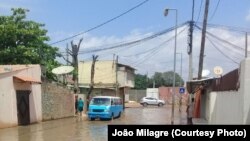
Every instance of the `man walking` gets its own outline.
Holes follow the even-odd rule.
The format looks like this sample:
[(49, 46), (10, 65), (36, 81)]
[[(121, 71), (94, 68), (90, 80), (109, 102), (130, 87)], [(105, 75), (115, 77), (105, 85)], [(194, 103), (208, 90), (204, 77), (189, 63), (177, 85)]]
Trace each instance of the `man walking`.
[(78, 98), (76, 96), (75, 101), (75, 115), (79, 114), (78, 113)]
[(81, 117), (82, 115), (84, 103), (82, 99), (80, 98), (79, 97), (78, 104), (78, 110), (80, 114)]
[(190, 103), (188, 100), (187, 113), (187, 123), (188, 125), (192, 125), (193, 124), (192, 120), (193, 114), (194, 105), (193, 107), (194, 102), (194, 98), (193, 97)]

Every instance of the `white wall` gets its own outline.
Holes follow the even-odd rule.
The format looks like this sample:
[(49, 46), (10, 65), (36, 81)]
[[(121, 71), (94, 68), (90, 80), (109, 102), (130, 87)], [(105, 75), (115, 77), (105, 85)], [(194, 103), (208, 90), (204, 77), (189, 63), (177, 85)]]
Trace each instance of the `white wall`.
[(29, 103), (30, 105), (30, 121), (31, 123), (40, 122), (42, 121), (42, 105), (41, 101), (42, 103), (41, 94), (41, 84), (32, 84), (32, 88), (31, 88), (32, 90), (30, 91), (32, 91), (29, 97), (30, 101)]
[(206, 100), (208, 101), (206, 104), (206, 108), (207, 112), (206, 113), (208, 120), (209, 124), (250, 124), (250, 72), (250, 58), (247, 58), (241, 62), (240, 69), (240, 87), (238, 91), (213, 92), (209, 93)]
[(208, 97), (207, 96), (209, 103), (208, 101), (209, 106), (206, 108), (209, 109), (208, 123), (213, 124), (241, 124), (242, 118), (240, 117), (244, 116), (242, 114), (242, 102), (240, 102), (240, 94), (236, 91), (233, 91), (229, 92), (211, 92)]
[(153, 97), (159, 99), (159, 89), (157, 88), (147, 88), (146, 92), (146, 96), (149, 97)]
[(240, 76), (242, 79), (240, 81), (240, 93), (244, 94), (243, 95), (242, 99), (241, 100), (243, 103), (243, 124), (250, 124), (250, 72), (249, 74), (250, 70), (250, 58), (249, 58), (245, 59), (245, 60), (241, 62)]
[(14, 86), (9, 84), (13, 83), (13, 81), (12, 76), (11, 78), (9, 74), (0, 74), (0, 128), (8, 127), (17, 125), (17, 116), (16, 101), (16, 97), (14, 89)]
[(18, 124), (17, 112), (16, 95), (16, 90), (30, 90), (32, 91), (30, 95), (29, 96), (30, 119), (30, 123), (38, 122), (42, 121), (41, 100), (41, 84), (20, 83), (14, 83), (13, 78), (13, 76), (28, 76), (33, 78), (36, 80), (40, 81), (41, 79), (41, 69), (39, 65), (31, 65), (30, 68), (12, 72), (2, 73), (0, 75), (0, 128), (10, 127), (13, 126), (17, 126)]

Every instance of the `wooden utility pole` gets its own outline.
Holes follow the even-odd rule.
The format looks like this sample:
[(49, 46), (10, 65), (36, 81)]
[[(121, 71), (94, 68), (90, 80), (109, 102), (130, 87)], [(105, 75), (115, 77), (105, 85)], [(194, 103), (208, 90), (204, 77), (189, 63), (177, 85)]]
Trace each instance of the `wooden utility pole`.
[(207, 21), (209, 6), (209, 0), (206, 0), (205, 9), (203, 23), (202, 35), (201, 42), (201, 46), (199, 60), (199, 65), (198, 76), (198, 80), (202, 78), (203, 63), (204, 57), (205, 43), (206, 31)]
[(91, 66), (91, 74), (90, 87), (87, 94), (86, 101), (86, 105), (88, 106), (84, 106), (87, 108), (83, 111), (87, 111), (89, 105), (90, 97), (91, 94), (94, 87), (94, 80), (95, 68), (95, 64), (97, 60), (98, 56), (93, 55), (92, 57), (93, 57), (92, 65)]

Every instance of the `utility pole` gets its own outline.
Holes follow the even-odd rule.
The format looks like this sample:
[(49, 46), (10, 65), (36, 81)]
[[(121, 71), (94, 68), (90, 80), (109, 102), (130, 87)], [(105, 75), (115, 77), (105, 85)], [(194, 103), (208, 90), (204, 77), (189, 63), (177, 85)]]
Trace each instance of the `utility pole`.
[(118, 80), (118, 55), (116, 58), (116, 84), (115, 82), (116, 90), (116, 96), (120, 95), (119, 94)]
[(193, 76), (192, 67), (193, 69), (192, 65), (193, 67), (192, 62), (193, 62), (192, 59), (194, 57), (192, 57), (193, 41), (193, 30), (194, 20), (193, 22), (194, 14), (194, 0), (193, 0), (192, 11), (192, 18), (190, 22), (189, 35), (187, 36), (189, 36), (188, 51), (187, 50), (189, 57), (189, 72), (188, 79), (189, 81), (193, 79)]
[(209, 6), (209, 0), (206, 0), (205, 9), (203, 23), (202, 35), (201, 42), (201, 46), (199, 60), (199, 66), (198, 75), (198, 79), (199, 81), (202, 77), (203, 62), (204, 58), (205, 43), (206, 31), (207, 21)]
[(246, 31), (245, 38), (245, 58), (249, 57), (248, 56), (248, 33)]

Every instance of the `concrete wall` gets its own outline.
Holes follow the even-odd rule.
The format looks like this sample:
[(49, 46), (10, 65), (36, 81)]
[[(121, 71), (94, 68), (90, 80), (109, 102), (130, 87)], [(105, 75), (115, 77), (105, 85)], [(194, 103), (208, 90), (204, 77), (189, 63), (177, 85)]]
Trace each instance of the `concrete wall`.
[(210, 113), (205, 117), (208, 119), (208, 123), (213, 124), (241, 124), (242, 122), (242, 115), (243, 117), (242, 111), (242, 107), (243, 105), (240, 100), (240, 95), (239, 93), (235, 91), (230, 91), (232, 92), (211, 92), (206, 99), (208, 103), (206, 105), (206, 110), (210, 111), (206, 113)]
[[(115, 62), (111, 61), (97, 61), (95, 64), (95, 68), (94, 83), (109, 84), (115, 84), (116, 82), (116, 66)], [(89, 86), (90, 82), (91, 70), (92, 61), (87, 61), (89, 62), (79, 62), (79, 84), (83, 84), (84, 85)]]
[[(119, 83), (119, 87), (134, 87), (134, 70), (128, 68), (124, 66), (118, 68), (117, 75), (116, 72), (116, 63), (113, 61), (97, 61), (95, 65), (95, 71), (94, 78), (95, 88), (113, 88), (115, 87), (116, 81)], [(79, 82), (80, 86), (87, 87), (89, 87), (90, 81), (92, 61), (89, 61), (85, 62), (79, 62)]]
[(129, 95), (129, 100), (131, 101), (135, 101), (139, 102), (141, 99), (142, 98), (146, 96), (146, 90), (134, 90), (130, 89), (132, 90), (128, 90), (127, 94)]
[(149, 97), (153, 97), (159, 99), (159, 89), (157, 88), (147, 88), (146, 91), (146, 96)]
[(6, 74), (0, 74), (0, 116), (0, 128), (10, 127), (12, 126), (16, 126), (18, 125), (17, 112), (16, 97), (16, 93), (14, 89), (12, 74), (10, 73)]
[(209, 123), (212, 124), (250, 124), (250, 94), (249, 96), (250, 88), (250, 58), (247, 58), (241, 62), (240, 69), (240, 87), (238, 91), (213, 92), (206, 94), (206, 99), (207, 103), (203, 103), (205, 106), (206, 111), (205, 118), (207, 118)]
[(57, 119), (74, 116), (75, 110), (75, 98), (73, 93), (69, 90), (60, 86), (58, 86), (55, 84), (46, 83), (42, 85), (42, 110), (43, 120), (50, 120)]
[(134, 87), (134, 72), (132, 70), (128, 69), (125, 68), (127, 67), (120, 67), (118, 71), (118, 79), (119, 87)]
[(250, 124), (250, 93), (249, 95), (250, 91), (250, 72), (249, 74), (250, 70), (250, 59), (248, 56), (248, 58), (241, 62), (240, 75), (240, 93), (244, 95), (242, 96), (240, 101), (243, 102), (243, 124)]
[(22, 65), (28, 67), (24, 69), (11, 72), (1, 73), (0, 76), (0, 128), (10, 127), (18, 125), (17, 108), (16, 90), (30, 90), (31, 92), (29, 96), (30, 123), (34, 123), (42, 121), (41, 102), (41, 84), (37, 84), (28, 82), (26, 83), (16, 82), (13, 80), (13, 76), (25, 76), (32, 77), (34, 80), (41, 81), (41, 69), (39, 65)]
[[(159, 87), (159, 98), (163, 100), (168, 104), (172, 104), (172, 96), (173, 88), (171, 87)], [(183, 94), (179, 94), (179, 87), (176, 87), (175, 90), (175, 104), (179, 104), (181, 101), (181, 104), (186, 104), (188, 96), (187, 93)]]

